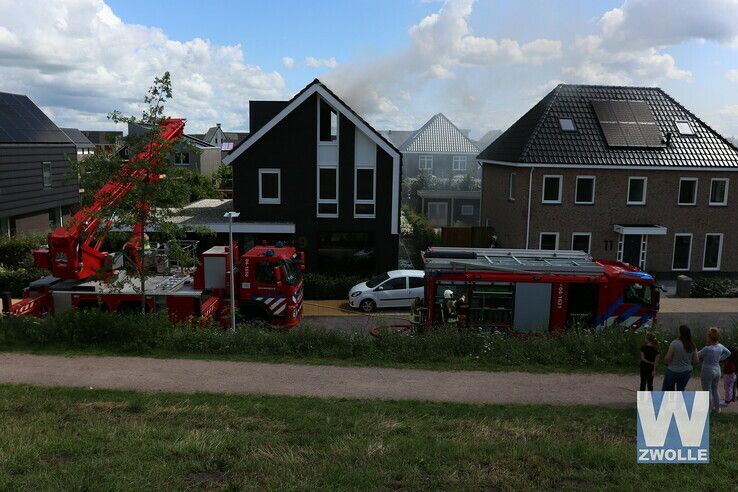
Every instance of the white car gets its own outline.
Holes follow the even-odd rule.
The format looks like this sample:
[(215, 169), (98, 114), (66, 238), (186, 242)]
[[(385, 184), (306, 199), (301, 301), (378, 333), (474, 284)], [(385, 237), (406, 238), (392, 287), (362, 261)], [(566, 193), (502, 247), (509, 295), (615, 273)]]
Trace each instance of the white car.
[(349, 292), (349, 305), (353, 308), (358, 308), (365, 312), (372, 312), (375, 308), (394, 307), (409, 308), (416, 297), (423, 299), (424, 295), (424, 270), (393, 270), (367, 281), (356, 285)]

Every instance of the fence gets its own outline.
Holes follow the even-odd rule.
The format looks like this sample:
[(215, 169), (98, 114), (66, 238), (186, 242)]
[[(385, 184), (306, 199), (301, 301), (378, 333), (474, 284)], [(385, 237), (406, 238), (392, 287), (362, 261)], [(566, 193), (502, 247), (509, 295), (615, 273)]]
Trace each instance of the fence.
[(473, 226), (469, 227), (443, 227), (441, 234), (441, 245), (452, 247), (469, 247), (486, 248), (492, 246), (495, 236), (495, 230), (493, 227), (479, 226)]

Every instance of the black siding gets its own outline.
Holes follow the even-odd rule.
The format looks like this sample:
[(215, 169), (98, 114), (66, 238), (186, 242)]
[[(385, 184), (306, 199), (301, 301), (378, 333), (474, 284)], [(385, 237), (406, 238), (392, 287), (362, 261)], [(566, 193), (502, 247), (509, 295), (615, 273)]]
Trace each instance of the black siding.
[[(55, 207), (72, 205), (79, 202), (79, 184), (77, 179), (69, 176), (70, 166), (67, 158), (76, 158), (76, 148), (72, 143), (68, 145), (0, 145), (0, 217), (6, 217), (46, 210)], [(52, 162), (52, 188), (44, 188), (43, 179), (42, 162)]]

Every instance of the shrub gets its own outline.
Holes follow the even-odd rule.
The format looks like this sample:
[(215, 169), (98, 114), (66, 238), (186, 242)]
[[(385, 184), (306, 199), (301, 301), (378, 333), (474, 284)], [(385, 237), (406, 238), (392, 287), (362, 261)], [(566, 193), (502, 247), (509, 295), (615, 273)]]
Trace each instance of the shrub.
[(690, 296), (698, 298), (738, 297), (738, 281), (725, 277), (699, 277), (694, 280), (691, 287)]
[(0, 265), (10, 269), (25, 267), (30, 267), (32, 263), (32, 251), (47, 243), (46, 237), (39, 235), (26, 235), (28, 236), (0, 237)]
[(317, 273), (304, 273), (304, 295), (306, 299), (316, 300), (333, 299), (343, 299), (347, 298), (349, 290), (355, 285), (365, 279), (355, 276), (334, 277)]
[(20, 297), (24, 288), (28, 286), (30, 282), (37, 280), (47, 274), (44, 271), (33, 268), (18, 268), (10, 269), (0, 266), (0, 291), (5, 292), (10, 292), (13, 297)]

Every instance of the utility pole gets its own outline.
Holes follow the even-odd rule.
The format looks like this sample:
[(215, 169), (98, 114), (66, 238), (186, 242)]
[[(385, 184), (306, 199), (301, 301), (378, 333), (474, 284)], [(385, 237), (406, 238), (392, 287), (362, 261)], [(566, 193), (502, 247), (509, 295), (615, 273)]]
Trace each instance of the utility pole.
[(235, 311), (235, 291), (234, 268), (233, 235), (232, 227), (234, 218), (239, 218), (240, 213), (233, 211), (228, 211), (223, 216), (229, 219), (229, 243), (230, 279), (230, 304), (231, 326), (231, 331), (235, 332), (236, 328)]

